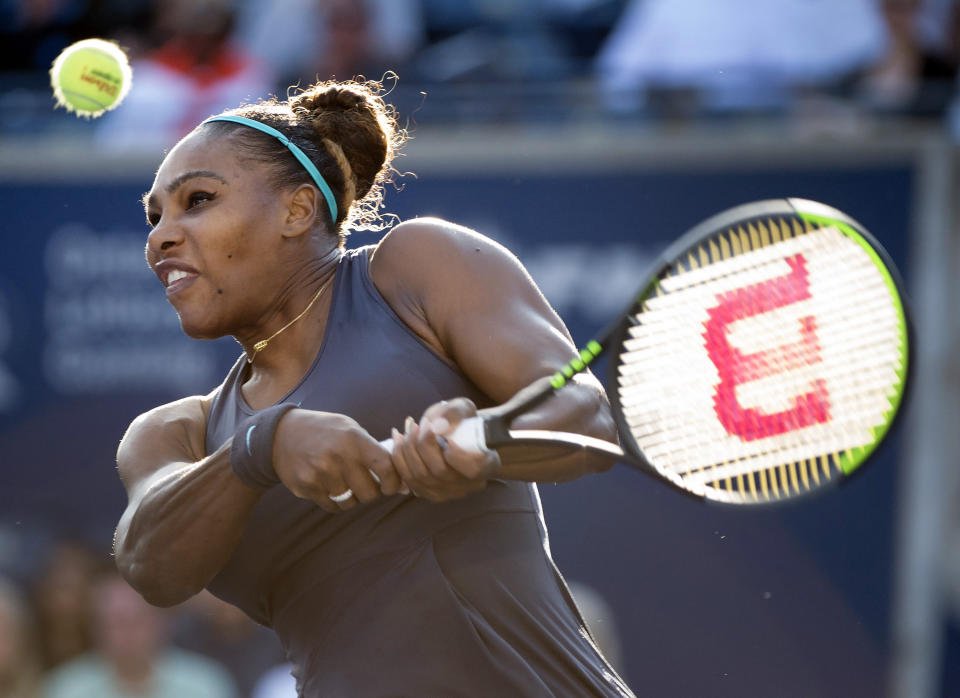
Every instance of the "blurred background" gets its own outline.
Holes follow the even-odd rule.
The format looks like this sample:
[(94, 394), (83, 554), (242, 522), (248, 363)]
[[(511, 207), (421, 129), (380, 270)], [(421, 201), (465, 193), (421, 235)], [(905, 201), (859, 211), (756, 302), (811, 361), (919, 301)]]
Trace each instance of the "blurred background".
[[(148, 608), (115, 577), (110, 556), (111, 536), (126, 501), (114, 469), (114, 449), (130, 420), (155, 404), (216, 387), (240, 350), (230, 339), (204, 343), (186, 339), (142, 255), (147, 230), (139, 200), (167, 148), (209, 114), (320, 79), (391, 76), (389, 99), (413, 137), (396, 167), (405, 174), (386, 194), (386, 210), (406, 217), (436, 214), (473, 227), (513, 248), (582, 343), (598, 331), (631, 293), (654, 256), (690, 226), (728, 206), (768, 197), (794, 196), (824, 201), (858, 219), (884, 243), (906, 279), (915, 321), (914, 384), (906, 415), (873, 465), (837, 491), (787, 508), (741, 511), (695, 503), (623, 467), (569, 484), (541, 487), (555, 559), (572, 586), (599, 641), (639, 696), (821, 696), (923, 698), (960, 696), (960, 360), (958, 209), (960, 8), (955, 0), (204, 0), (1, 0), (0, 22), (0, 697), (212, 696), (293, 697), (281, 651), (271, 634), (206, 594), (168, 612)], [(54, 107), (47, 70), (62, 47), (92, 35), (117, 40), (133, 60), (134, 85), (125, 103), (99, 120), (83, 120)], [(349, 245), (373, 244), (378, 236), (357, 232)]]

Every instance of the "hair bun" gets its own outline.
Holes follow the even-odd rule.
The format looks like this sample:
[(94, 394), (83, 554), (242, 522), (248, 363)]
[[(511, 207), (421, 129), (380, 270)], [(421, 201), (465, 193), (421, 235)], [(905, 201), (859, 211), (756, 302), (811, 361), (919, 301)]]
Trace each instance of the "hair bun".
[[(229, 113), (254, 119), (279, 130), (298, 145), (318, 169), (333, 191), (338, 203), (338, 217), (333, 222), (340, 235), (345, 235), (344, 229), (378, 229), (384, 227), (383, 217), (379, 213), (383, 197), (383, 184), (389, 180), (392, 170), (391, 161), (406, 138), (406, 131), (397, 128), (395, 109), (383, 100), (383, 82), (359, 80), (321, 82), (290, 94), (284, 102), (274, 98), (238, 108)], [(239, 132), (238, 136), (248, 155), (257, 160), (270, 163), (275, 170), (274, 181), (277, 187), (293, 186), (304, 182), (308, 175), (302, 165), (286, 154), (286, 147), (272, 138), (265, 139), (252, 130)]]
[(316, 84), (288, 99), (288, 105), (297, 120), (312, 126), (316, 142), (325, 144), (333, 157), (340, 162), (345, 178), (356, 178), (344, 188), (358, 199), (363, 199), (382, 176), (382, 169), (392, 156), (394, 130), (391, 115), (380, 95), (381, 83), (352, 81), (336, 82), (330, 81)]
[(364, 105), (367, 98), (365, 94), (349, 85), (341, 84), (325, 84), (321, 83), (289, 99), (290, 108), (295, 111), (299, 109), (309, 113), (320, 111), (350, 110)]

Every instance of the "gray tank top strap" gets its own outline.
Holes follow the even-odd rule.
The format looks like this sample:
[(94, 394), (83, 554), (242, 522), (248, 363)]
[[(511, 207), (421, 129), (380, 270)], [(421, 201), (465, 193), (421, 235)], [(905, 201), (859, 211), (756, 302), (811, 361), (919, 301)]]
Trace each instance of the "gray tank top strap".
[[(309, 501), (297, 498), (280, 484), (262, 494), (230, 559), (207, 588), (216, 595), (236, 605), (260, 623), (274, 627), (290, 659), (301, 697), (414, 695), (623, 696), (630, 694), (591, 644), (582, 621), (549, 554), (535, 485), (494, 480), (478, 493), (452, 502), (434, 503), (410, 496), (392, 496), (333, 515)], [(325, 336), (310, 369), (282, 400), (305, 408), (347, 414), (378, 439), (439, 400), (467, 395), (481, 407), (491, 403), (465, 376), (434, 353), (391, 309), (369, 276), (370, 246), (344, 252), (338, 265)], [(206, 446), (210, 453), (231, 437), (253, 412), (240, 392), (247, 362), (240, 356), (216, 394), (208, 416)]]

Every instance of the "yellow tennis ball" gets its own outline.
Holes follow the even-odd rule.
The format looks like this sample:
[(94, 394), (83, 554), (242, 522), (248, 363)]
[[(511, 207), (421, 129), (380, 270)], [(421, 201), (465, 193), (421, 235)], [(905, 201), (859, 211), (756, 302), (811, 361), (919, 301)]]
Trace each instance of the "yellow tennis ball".
[(125, 54), (115, 43), (96, 38), (79, 41), (67, 47), (55, 60), (50, 71), (51, 81), (57, 105), (84, 117), (97, 117), (120, 104), (130, 88), (132, 80), (132, 70)]

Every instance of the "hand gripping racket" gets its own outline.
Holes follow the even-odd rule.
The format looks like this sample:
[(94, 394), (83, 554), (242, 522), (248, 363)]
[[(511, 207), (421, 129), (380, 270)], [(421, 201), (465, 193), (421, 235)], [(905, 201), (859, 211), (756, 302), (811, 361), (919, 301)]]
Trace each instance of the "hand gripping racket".
[[(501, 406), (463, 422), (447, 438), (468, 449), (549, 443), (610, 455), (699, 498), (737, 504), (781, 501), (820, 490), (853, 474), (871, 456), (888, 433), (902, 403), (908, 383), (909, 324), (897, 274), (884, 250), (860, 224), (834, 208), (802, 199), (778, 199), (745, 204), (719, 214), (698, 225), (668, 248), (625, 312), (601, 337), (589, 342), (574, 359), (551, 376), (536, 381)], [(620, 445), (572, 433), (510, 429), (511, 420), (561, 389), (606, 350), (610, 356), (607, 386), (620, 437)]]

